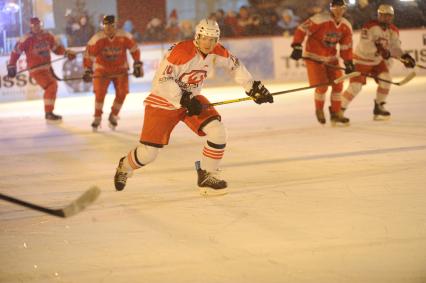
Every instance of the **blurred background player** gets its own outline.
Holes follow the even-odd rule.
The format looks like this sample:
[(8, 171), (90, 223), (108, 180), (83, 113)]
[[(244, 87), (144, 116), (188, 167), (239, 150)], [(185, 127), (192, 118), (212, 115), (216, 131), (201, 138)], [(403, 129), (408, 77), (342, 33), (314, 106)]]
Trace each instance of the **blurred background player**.
[(115, 16), (108, 15), (103, 18), (103, 30), (96, 33), (90, 40), (86, 48), (84, 59), (84, 65), (85, 71), (83, 77), (84, 81), (89, 82), (93, 81), (93, 85), (95, 96), (95, 110), (94, 119), (91, 125), (95, 132), (100, 125), (103, 109), (104, 100), (111, 80), (115, 88), (115, 97), (108, 120), (109, 120), (109, 125), (113, 130), (117, 125), (118, 116), (129, 90), (128, 73), (128, 66), (126, 50), (128, 49), (134, 61), (133, 66), (133, 75), (138, 78), (143, 76), (143, 65), (140, 59), (140, 51), (135, 41), (130, 34), (122, 30), (116, 28)]
[[(372, 20), (366, 23), (362, 29), (359, 43), (355, 49), (354, 56), (355, 67), (356, 71), (390, 81), (391, 77), (389, 71), (389, 59), (392, 57), (402, 59), (406, 67), (414, 69), (416, 62), (408, 53), (403, 52), (399, 38), (399, 32), (396, 26), (392, 24), (394, 16), (394, 10), (391, 5), (381, 4), (377, 11), (377, 20)], [(390, 84), (383, 81), (375, 80), (378, 85), (374, 102), (374, 107), (373, 112), (375, 120), (382, 120), (390, 118), (390, 113), (384, 107), (390, 88)], [(345, 110), (356, 95), (360, 92), (362, 87), (366, 82), (366, 76), (359, 76), (350, 79), (350, 83), (343, 95), (342, 100), (342, 108)]]
[(202, 194), (222, 194), (226, 193), (227, 182), (221, 179), (218, 174), (218, 168), (225, 151), (226, 141), (226, 132), (220, 115), (213, 106), (206, 106), (210, 103), (200, 92), (204, 81), (210, 68), (215, 64), (226, 67), (234, 77), (235, 81), (244, 88), (247, 94), (258, 104), (269, 102), (273, 103), (273, 97), (260, 81), (255, 81), (242, 63), (218, 42), (220, 35), (220, 30), (216, 21), (204, 19), (196, 26), (195, 39), (179, 42), (170, 49), (160, 64), (153, 80), (153, 87), (150, 94), (145, 101), (145, 109), (144, 122), (140, 138), (140, 145), (129, 152), (127, 156), (121, 158), (114, 178), (115, 188), (120, 191), (124, 189), (127, 179), (133, 171), (152, 162), (156, 159), (159, 149), (168, 144), (171, 132), (179, 121), (183, 122), (195, 133), (200, 136), (206, 136), (201, 162), (197, 161), (196, 166), (198, 178), (198, 185)]
[[(296, 29), (292, 44), (293, 51), (291, 55), (291, 59), (298, 60), (304, 57), (311, 58), (311, 60), (305, 60), (310, 85), (313, 85), (332, 81), (342, 76), (342, 71), (338, 69), (338, 61), (336, 45), (340, 43), (340, 55), (343, 59), (346, 68), (345, 72), (348, 73), (352, 72), (354, 68), (352, 61), (352, 26), (343, 16), (347, 8), (345, 0), (332, 0), (330, 4), (330, 12), (326, 11), (316, 14), (305, 21)], [(341, 109), (341, 93), (343, 89), (343, 82), (332, 85), (330, 112), (330, 119), (332, 123), (349, 124), (349, 119), (343, 116)], [(323, 86), (315, 89), (315, 107), (317, 120), (322, 124), (326, 124), (326, 119), (323, 111), (325, 100), (325, 95), (329, 86)], [(336, 66), (336, 68), (324, 66), (324, 64), (312, 61), (313, 60), (320, 61)], [(304, 56), (302, 56), (303, 52), (302, 44), (305, 38), (307, 36), (305, 51)]]
[(29, 69), (30, 75), (43, 89), (44, 93), (43, 97), (44, 101), (45, 118), (48, 123), (57, 123), (62, 121), (62, 117), (53, 113), (58, 85), (57, 82), (52, 73), (50, 64), (51, 60), (50, 50), (51, 51), (58, 55), (64, 55), (70, 60), (75, 59), (76, 53), (71, 50), (64, 48), (55, 37), (53, 34), (42, 29), (41, 21), (36, 17), (30, 18), (30, 32), (21, 37), (11, 54), (9, 62), (7, 66), (8, 76), (12, 78), (16, 76), (17, 72), (16, 64), (21, 54), (25, 52), (27, 65)]

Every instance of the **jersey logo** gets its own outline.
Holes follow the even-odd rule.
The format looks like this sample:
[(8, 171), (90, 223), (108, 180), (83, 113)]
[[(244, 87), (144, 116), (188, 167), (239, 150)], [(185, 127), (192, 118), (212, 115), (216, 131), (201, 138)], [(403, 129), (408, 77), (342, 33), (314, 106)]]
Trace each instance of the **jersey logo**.
[(103, 58), (107, 61), (116, 61), (119, 57), (121, 53), (121, 48), (119, 47), (106, 47), (102, 49), (102, 54)]
[(33, 47), (33, 53), (37, 54), (39, 56), (44, 57), (48, 57), (50, 56), (49, 45), (47, 41), (39, 41), (35, 43)]
[(182, 74), (179, 78), (179, 82), (180, 81), (184, 83), (190, 87), (198, 86), (200, 83), (204, 81), (204, 80), (207, 76), (207, 71), (201, 70), (192, 70), (191, 72)]
[(323, 39), (324, 44), (328, 47), (335, 47), (340, 40), (341, 40), (342, 36), (342, 34), (337, 32), (328, 32), (330, 33), (326, 33)]

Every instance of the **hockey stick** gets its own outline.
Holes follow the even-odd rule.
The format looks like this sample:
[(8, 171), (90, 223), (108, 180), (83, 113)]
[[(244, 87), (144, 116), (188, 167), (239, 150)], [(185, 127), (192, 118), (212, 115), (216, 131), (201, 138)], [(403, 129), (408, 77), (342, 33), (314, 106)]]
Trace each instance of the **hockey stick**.
[(0, 199), (14, 203), (34, 210), (42, 212), (59, 217), (66, 218), (74, 215), (82, 211), (88, 206), (95, 201), (101, 192), (99, 188), (95, 186), (93, 186), (85, 192), (79, 197), (63, 208), (55, 209), (41, 206), (8, 196), (0, 193)]
[[(287, 90), (273, 93), (270, 94), (273, 95), (273, 96), (283, 94), (300, 91), (319, 87), (323, 86), (327, 86), (333, 84), (337, 84), (347, 79), (358, 76), (361, 74), (358, 72), (354, 72), (349, 74), (341, 76), (333, 81), (317, 84), (310, 86), (292, 89)], [(251, 100), (254, 98), (250, 97), (250, 96), (242, 98), (229, 100), (218, 102), (213, 103), (206, 105), (206, 107), (213, 106), (221, 105), (239, 102)]]
[[(69, 59), (65, 56), (64, 56), (52, 60), (48, 62), (44, 63), (28, 68), (19, 71), (15, 74), (19, 74), (27, 71), (31, 71), (39, 68), (45, 66), (50, 65), (52, 63), (66, 59)], [(85, 52), (83, 51), (78, 51), (80, 52), (76, 52), (76, 55)]]
[[(134, 73), (116, 73), (118, 74), (113, 74), (106, 76), (94, 76), (91, 78), (109, 79), (113, 79), (122, 76), (128, 75), (132, 75)], [(82, 77), (62, 78), (58, 77), (55, 73), (53, 69), (51, 67), (51, 72), (54, 78), (59, 81), (68, 81), (83, 80), (83, 77)]]
[[(360, 73), (360, 75), (368, 77), (373, 78), (376, 80), (385, 82), (387, 83), (396, 85), (401, 86), (407, 83), (413, 79), (416, 75), (416, 73), (414, 72), (410, 72), (407, 76), (400, 81), (398, 82), (396, 82), (380, 78), (379, 77), (364, 73)], [(322, 64), (328, 67), (336, 69), (345, 70), (345, 68), (335, 65), (329, 64), (320, 60), (313, 59), (308, 57), (302, 57), (303, 59)]]

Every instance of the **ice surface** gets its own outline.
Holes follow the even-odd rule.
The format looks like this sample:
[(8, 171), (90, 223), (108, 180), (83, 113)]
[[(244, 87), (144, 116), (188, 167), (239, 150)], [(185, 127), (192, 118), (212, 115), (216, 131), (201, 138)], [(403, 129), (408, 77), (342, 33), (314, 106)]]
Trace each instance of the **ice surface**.
[[(314, 115), (312, 90), (277, 96), (274, 104), (257, 105), (249, 101), (217, 107), (228, 130), (228, 145), (222, 165), (224, 178), (229, 182), (229, 194), (221, 197), (204, 198), (197, 193), (194, 161), (200, 159), (203, 141), (182, 124), (175, 129), (170, 145), (162, 150), (156, 162), (136, 172), (122, 193), (113, 190), (113, 176), (119, 159), (137, 144), (143, 118), (143, 99), (147, 93), (130, 93), (123, 109), (117, 130), (113, 132), (107, 127), (106, 120), (113, 97), (108, 95), (104, 109), (104, 124), (98, 133), (92, 133), (90, 126), (94, 104), (93, 97), (65, 98), (57, 101), (56, 113), (64, 115), (63, 125), (45, 125), (41, 101), (0, 104), (0, 191), (48, 207), (59, 207), (67, 204), (91, 186), (96, 185), (103, 189), (99, 199), (84, 211), (72, 218), (60, 219), (0, 201), (0, 282), (198, 282), (375, 282), (426, 282), (426, 77), (418, 77), (403, 87), (393, 86), (387, 105), (392, 114), (391, 121), (379, 122), (372, 120), (375, 85), (370, 82), (350, 106), (347, 115), (351, 120), (351, 127), (335, 128), (318, 124)], [(245, 96), (240, 87), (206, 89), (205, 93), (212, 102)], [(268, 85), (272, 92), (305, 86), (305, 83)]]

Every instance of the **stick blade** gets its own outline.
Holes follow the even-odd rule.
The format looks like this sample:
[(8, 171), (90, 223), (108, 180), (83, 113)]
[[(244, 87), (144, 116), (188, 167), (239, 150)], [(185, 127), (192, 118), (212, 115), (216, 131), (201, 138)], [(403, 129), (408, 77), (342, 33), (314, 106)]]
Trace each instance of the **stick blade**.
[(413, 79), (416, 75), (417, 74), (413, 71), (409, 73), (404, 79), (399, 82), (398, 83), (399, 86), (401, 86), (407, 83)]
[(344, 81), (344, 80), (359, 76), (361, 75), (361, 73), (356, 71), (354, 72), (352, 72), (348, 74), (342, 76), (333, 81), (334, 84), (337, 84)]
[(90, 188), (85, 192), (78, 198), (68, 205), (62, 209), (63, 215), (64, 218), (69, 217), (74, 215), (80, 212), (95, 201), (98, 197), (100, 195), (101, 191), (97, 186), (94, 186)]

